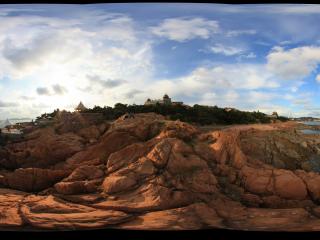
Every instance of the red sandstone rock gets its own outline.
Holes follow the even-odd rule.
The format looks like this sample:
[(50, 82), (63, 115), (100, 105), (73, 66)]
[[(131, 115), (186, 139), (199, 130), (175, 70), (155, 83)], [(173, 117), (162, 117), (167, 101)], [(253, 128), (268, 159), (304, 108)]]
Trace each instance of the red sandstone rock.
[(53, 129), (48, 129), (40, 129), (39, 131), (31, 133), (37, 137), (35, 137), (23, 142), (10, 145), (7, 148), (9, 152), (9, 155), (6, 161), (1, 160), (1, 164), (5, 166), (10, 168), (27, 167), (49, 167), (49, 166), (65, 160), (69, 157), (83, 149), (82, 138), (72, 133), (69, 133), (61, 135), (55, 134)]
[(310, 172), (308, 173), (304, 171), (300, 170), (299, 169), (296, 173), (305, 183), (307, 187), (307, 188), (310, 193), (312, 197), (315, 201), (319, 201), (320, 199), (320, 176), (318, 173)]
[(165, 166), (167, 164), (172, 148), (172, 139), (164, 139), (154, 146), (154, 147), (148, 154), (147, 156), (155, 165), (156, 166), (160, 168)]
[(1, 189), (0, 187), (0, 227), (5, 229), (11, 227), (19, 227), (24, 225), (23, 220), (19, 213), (19, 207), (20, 203), (27, 194), (23, 192), (7, 189)]
[(78, 135), (88, 140), (95, 139), (93, 140), (97, 140), (100, 136), (101, 132), (100, 133), (99, 128), (94, 125), (86, 128), (84, 128), (82, 129), (77, 132)]
[(158, 137), (159, 138), (178, 138), (183, 140), (188, 141), (192, 140), (199, 132), (200, 131), (191, 125), (180, 121), (170, 121), (172, 122), (167, 122)]
[(166, 210), (147, 213), (133, 220), (120, 225), (123, 229), (148, 230), (160, 230), (164, 229), (171, 230), (189, 230), (193, 229), (194, 230), (211, 227), (214, 228), (223, 228), (222, 220), (217, 214), (214, 209), (210, 208), (204, 203), (197, 203), (185, 207), (177, 208)]
[(154, 183), (149, 183), (138, 188), (132, 191), (125, 192), (115, 195), (115, 198), (109, 198), (105, 201), (92, 205), (93, 207), (105, 209), (118, 210), (128, 212), (139, 212), (161, 210), (177, 207), (187, 204), (190, 204), (192, 201), (192, 196), (185, 191), (174, 191), (166, 187), (164, 187)]
[(68, 175), (68, 172), (57, 170), (38, 169), (34, 168), (28, 168), (24, 169), (20, 168), (11, 173), (6, 174), (7, 183), (10, 188), (24, 191), (28, 192), (39, 191), (51, 187), (55, 183), (59, 181)]
[(273, 182), (274, 180), (272, 176), (272, 170), (268, 170), (249, 167), (246, 166), (241, 169), (241, 175), (244, 182), (244, 185), (247, 190), (253, 193), (260, 194), (272, 194), (273, 192)]
[(148, 144), (142, 143), (137, 143), (130, 145), (110, 155), (110, 156), (107, 161), (106, 160), (108, 172), (112, 172), (119, 169), (119, 168), (124, 167), (131, 163), (132, 163), (137, 160), (138, 160), (138, 158), (143, 156), (147, 154), (151, 149), (152, 145), (152, 142), (149, 147)]
[(55, 184), (54, 187), (55, 189), (58, 193), (67, 195), (72, 194), (88, 193), (92, 193), (97, 191), (99, 185), (101, 184), (102, 180), (86, 180), (82, 181), (77, 181), (67, 182), (63, 181)]
[(63, 194), (70, 194), (89, 193), (97, 191), (99, 185), (101, 184), (104, 173), (99, 167), (95, 166), (93, 166), (83, 165), (83, 166), (76, 168), (68, 177), (64, 179), (60, 182), (55, 184), (54, 187), (57, 192)]
[(57, 165), (57, 169), (63, 169), (67, 168), (75, 169), (83, 164), (88, 165), (93, 163), (98, 165), (104, 163), (106, 163), (108, 158), (109, 158), (110, 154), (120, 150), (125, 147), (133, 143), (137, 142), (136, 138), (125, 132), (111, 131), (113, 132), (107, 132), (101, 137), (99, 142), (94, 145), (89, 147), (83, 151), (78, 152), (68, 159), (67, 159), (65, 163), (61, 165)]
[(126, 132), (128, 133), (132, 136), (134, 136), (140, 140), (145, 141), (154, 137), (159, 133), (164, 124), (164, 117), (160, 115), (152, 113), (145, 113), (143, 114), (135, 114), (135, 118), (124, 119), (120, 118), (113, 123), (110, 127), (108, 131), (117, 131)]
[(25, 199), (25, 204), (21, 207), (21, 211), (25, 219), (34, 227), (46, 229), (65, 230), (69, 230), (93, 228), (99, 228), (120, 223), (129, 219), (130, 219), (130, 215), (120, 211), (104, 210), (99, 210), (89, 207), (77, 204), (68, 203), (51, 196), (42, 198), (30, 196), (28, 199)]
[(130, 189), (131, 188), (136, 184), (136, 182), (134, 178), (126, 176), (110, 176), (106, 178), (103, 183), (103, 188), (105, 192), (110, 193), (119, 192)]
[(247, 205), (255, 207), (259, 207), (259, 205), (263, 202), (259, 196), (253, 194), (247, 193), (242, 195), (242, 201), (246, 203)]
[[(14, 169), (18, 166), (40, 166), (44, 168), (24, 168), (13, 171), (0, 170), (0, 185), (25, 191), (39, 192), (37, 196), (6, 189), (0, 189), (0, 227), (28, 226), (37, 229), (80, 229), (110, 227), (130, 229), (159, 229), (163, 230), (178, 229), (223, 228), (249, 230), (320, 230), (319, 210), (317, 206), (320, 194), (319, 185), (319, 174), (300, 170), (279, 169), (279, 167), (293, 169), (292, 161), (297, 166), (305, 166), (311, 149), (316, 149), (318, 142), (296, 137), (295, 133), (287, 130), (279, 132), (289, 127), (283, 124), (238, 126), (202, 134), (194, 126), (178, 121), (169, 121), (157, 114), (137, 114), (131, 119), (119, 119), (110, 125), (106, 124), (93, 125), (79, 113), (75, 116), (68, 114), (64, 117), (71, 123), (63, 124), (59, 123), (55, 126), (36, 130), (27, 135), (25, 141), (9, 145), (0, 153), (0, 164)], [(274, 153), (274, 158), (269, 157)]]
[(305, 185), (303, 181), (293, 173), (291, 171), (285, 170), (276, 169), (275, 171), (274, 169), (274, 179), (275, 193), (281, 197), (281, 198), (290, 199), (302, 200), (306, 198), (307, 196), (307, 190)]
[(101, 166), (100, 168), (96, 166), (82, 165), (74, 170), (67, 178), (63, 179), (63, 181), (68, 182), (84, 180), (89, 180), (98, 179), (104, 176), (103, 168)]

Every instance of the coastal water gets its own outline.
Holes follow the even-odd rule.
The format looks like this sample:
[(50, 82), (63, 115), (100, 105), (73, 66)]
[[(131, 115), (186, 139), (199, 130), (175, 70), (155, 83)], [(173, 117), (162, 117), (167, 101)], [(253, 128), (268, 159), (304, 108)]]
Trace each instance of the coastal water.
[(16, 118), (11, 118), (13, 119), (9, 119), (9, 121), (12, 125), (13, 124), (24, 122), (31, 122), (32, 119), (30, 118), (18, 118), (20, 119)]
[(320, 130), (314, 130), (308, 129), (305, 129), (301, 130), (302, 133), (307, 134), (320, 134)]
[[(304, 129), (300, 131), (303, 133), (306, 134), (320, 134), (320, 130), (306, 129)], [(320, 121), (304, 121), (306, 122), (301, 122), (304, 124), (310, 126), (320, 126)]]
[(320, 121), (306, 121), (302, 122), (303, 124), (311, 126), (320, 126)]

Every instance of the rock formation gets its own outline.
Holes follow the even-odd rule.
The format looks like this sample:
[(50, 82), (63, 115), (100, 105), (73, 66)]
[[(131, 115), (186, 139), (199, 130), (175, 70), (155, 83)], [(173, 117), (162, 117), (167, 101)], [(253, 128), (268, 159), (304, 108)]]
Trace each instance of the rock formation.
[(249, 125), (230, 127), (222, 130), (202, 131), (197, 127), (178, 121), (169, 121), (160, 115), (149, 113), (147, 114), (136, 114), (134, 118), (119, 119), (111, 123), (90, 124), (77, 115), (73, 116), (61, 117), (55, 125), (37, 129), (26, 135), (22, 142), (9, 144), (0, 149), (0, 228), (5, 229), (89, 229), (102, 228), (175, 230), (188, 229), (217, 228), (272, 231), (320, 231), (320, 178), (317, 160), (320, 156), (320, 140), (300, 134), (295, 130), (299, 127), (293, 123), (278, 123), (266, 125)]

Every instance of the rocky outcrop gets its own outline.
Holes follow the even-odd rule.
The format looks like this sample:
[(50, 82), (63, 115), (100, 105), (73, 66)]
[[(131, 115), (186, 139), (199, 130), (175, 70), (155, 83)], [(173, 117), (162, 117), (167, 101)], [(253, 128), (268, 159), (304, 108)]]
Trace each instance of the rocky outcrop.
[(128, 229), (134, 229), (138, 230), (142, 229), (157, 230), (161, 230), (165, 229), (170, 230), (194, 230), (204, 228), (221, 228), (225, 225), (222, 224), (223, 219), (219, 217), (215, 210), (209, 207), (203, 203), (196, 203), (188, 206), (179, 208), (171, 209), (160, 211), (150, 212), (142, 215), (138, 217), (134, 220), (127, 223), (121, 224), (121, 228)]
[(248, 158), (250, 162), (256, 160), (272, 165), (277, 168), (293, 170), (299, 168), (310, 172), (314, 166), (310, 162), (311, 157), (317, 153), (315, 144), (311, 143), (308, 145), (309, 141), (305, 139), (300, 135), (292, 131), (281, 130), (277, 131), (269, 131), (267, 135), (265, 131), (253, 130), (255, 131), (250, 131), (242, 132), (240, 139), (240, 145), (243, 152)]
[(22, 217), (19, 211), (20, 211), (20, 204), (21, 202), (27, 194), (27, 193), (22, 192), (9, 189), (0, 188), (0, 209), (1, 213), (0, 218), (0, 227), (3, 228), (20, 227), (25, 224), (24, 223)]
[(145, 113), (143, 114), (136, 114), (134, 118), (132, 118), (124, 119), (120, 118), (113, 123), (110, 127), (108, 131), (111, 132), (116, 131), (125, 132), (135, 137), (141, 141), (145, 141), (150, 139), (156, 136), (160, 131), (164, 124), (163, 123), (164, 118), (163, 116), (152, 113)]
[(120, 118), (110, 124), (101, 122), (93, 124), (86, 120), (81, 114), (60, 116), (60, 120), (50, 127), (38, 129), (26, 135), (25, 140), (6, 146), (0, 150), (0, 163), (4, 168), (0, 170), (0, 226), (6, 228), (23, 228), (55, 230), (60, 229), (77, 229), (108, 228), (156, 230), (172, 230), (214, 228), (273, 231), (312, 231), (320, 229), (320, 176), (317, 170), (317, 157), (320, 141), (298, 134), (293, 123), (282, 123), (236, 126), (224, 129), (203, 132), (196, 127), (179, 121), (169, 121), (159, 114), (135, 114), (133, 118)]
[(68, 177), (57, 183), (53, 186), (58, 193), (67, 195), (68, 194), (72, 194), (89, 193), (96, 192), (98, 187), (101, 182), (104, 175), (104, 173), (102, 169), (96, 166), (92, 166), (84, 165), (83, 166), (76, 168)]
[(69, 174), (68, 172), (57, 170), (42, 169), (34, 168), (20, 168), (12, 172), (8, 173), (4, 175), (4, 185), (10, 188), (19, 190), (27, 192), (31, 192), (40, 191), (50, 187), (55, 183), (59, 181)]
[(61, 135), (56, 134), (53, 129), (47, 128), (49, 129), (40, 129), (33, 132), (26, 136), (27, 140), (22, 142), (9, 145), (5, 148), (7, 152), (4, 156), (0, 156), (0, 165), (8, 169), (15, 169), (20, 167), (24, 168), (31, 167), (42, 168), (46, 168), (59, 162), (64, 161), (71, 156), (76, 153), (82, 150), (84, 146), (82, 138), (72, 133), (68, 133)]
[(28, 224), (36, 228), (62, 230), (68, 230), (106, 227), (110, 225), (115, 225), (130, 219), (130, 215), (123, 212), (110, 210), (101, 210), (77, 204), (68, 203), (60, 199), (58, 199), (52, 196), (45, 197), (31, 196), (27, 196), (23, 201), (24, 204), (21, 207), (21, 214)]

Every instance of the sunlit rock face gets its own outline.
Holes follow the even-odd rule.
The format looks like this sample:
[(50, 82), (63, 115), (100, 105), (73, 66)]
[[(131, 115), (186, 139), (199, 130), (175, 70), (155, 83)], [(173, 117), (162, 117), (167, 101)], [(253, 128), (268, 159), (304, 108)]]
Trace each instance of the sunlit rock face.
[[(111, 123), (100, 122), (98, 123), (86, 122), (77, 117), (61, 118), (55, 125), (37, 129), (27, 134), (21, 142), (7, 145), (0, 150), (0, 227), (6, 229), (42, 229), (47, 230), (113, 228), (128, 229), (173, 230), (218, 228), (275, 231), (311, 231), (320, 230), (319, 208), (320, 190), (320, 176), (312, 164), (312, 159), (318, 156), (320, 142), (311, 136), (301, 135), (295, 130), (298, 126), (290, 122), (265, 125), (247, 125), (232, 127), (221, 130), (206, 130), (178, 121), (170, 121), (159, 114), (135, 114), (133, 118), (120, 118)], [(63, 124), (73, 118), (74, 126)]]

